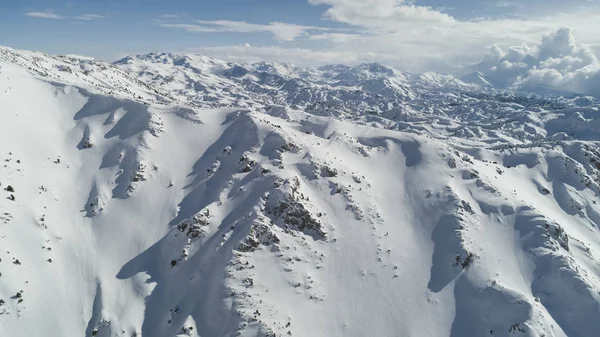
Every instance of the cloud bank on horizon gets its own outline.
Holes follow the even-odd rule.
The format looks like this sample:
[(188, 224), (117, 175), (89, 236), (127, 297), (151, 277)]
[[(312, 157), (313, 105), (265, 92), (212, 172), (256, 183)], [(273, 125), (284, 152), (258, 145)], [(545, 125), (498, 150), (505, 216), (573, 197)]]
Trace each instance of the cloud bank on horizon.
[[(292, 41), (299, 38), (314, 42), (325, 42), (325, 47), (317, 48), (274, 45), (263, 46), (241, 45), (196, 48), (198, 52), (235, 61), (250, 62), (263, 60), (284, 61), (302, 65), (334, 63), (353, 63), (377, 61), (405, 70), (420, 72), (429, 71), (449, 72), (463, 74), (472, 71), (480, 71), (497, 87), (516, 87), (533, 90), (546, 87), (551, 90), (600, 96), (600, 68), (597, 39), (595, 32), (600, 30), (600, 15), (591, 1), (585, 6), (542, 16), (500, 16), (493, 18), (476, 18), (462, 20), (435, 8), (401, 0), (308, 0), (311, 5), (323, 5), (327, 8), (322, 15), (324, 19), (347, 25), (348, 28), (335, 30), (315, 27), (305, 27), (277, 22), (256, 29), (272, 32), (277, 40)], [(218, 25), (227, 30), (247, 31), (243, 23), (239, 24), (203, 21), (204, 25)], [(205, 26), (179, 27), (192, 31), (211, 31)], [(494, 6), (511, 6), (509, 2), (495, 2)], [(583, 43), (577, 44), (574, 37), (575, 31)], [(166, 27), (177, 27), (162, 24)]]
[[(471, 0), (301, 0), (282, 7), (290, 7), (298, 2), (313, 10), (315, 18), (306, 24), (292, 23), (281, 19), (290, 13), (272, 10), (275, 14), (257, 18), (249, 14), (247, 19), (232, 6), (209, 18), (203, 17), (202, 12), (169, 12), (155, 13), (152, 25), (162, 33), (182, 41), (178, 51), (192, 51), (227, 60), (240, 62), (271, 61), (287, 62), (303, 66), (336, 63), (354, 64), (364, 62), (380, 62), (404, 71), (421, 72), (431, 71), (452, 73), (462, 75), (475, 70), (488, 76), (490, 82), (497, 86), (531, 88), (545, 86), (554, 90), (600, 95), (600, 42), (595, 32), (600, 31), (600, 7), (597, 0), (574, 0), (568, 3), (553, 0), (503, 1), (484, 2)], [(32, 11), (26, 13), (29, 17), (43, 19), (63, 19), (69, 16), (54, 12)], [(71, 17), (80, 21), (104, 19), (104, 14), (79, 14)], [(174, 51), (161, 49), (161, 41), (156, 41), (152, 50), (136, 50), (130, 52), (161, 51)], [(254, 0), (255, 5), (269, 8), (272, 4), (261, 0)], [(227, 1), (222, 2), (224, 7), (233, 0)], [(151, 7), (154, 0), (145, 3)], [(240, 44), (239, 39), (248, 39)], [(210, 39), (211, 43), (201, 43)]]
[(524, 44), (510, 47), (503, 49), (496, 45), (489, 47), (488, 51), (479, 63), (471, 67), (483, 73), (494, 86), (503, 88), (510, 87), (516, 87), (524, 90), (539, 91), (547, 88), (554, 91), (593, 95), (600, 98), (600, 69), (599, 54), (590, 47), (578, 45), (570, 29), (562, 28), (554, 32), (543, 36), (540, 44), (531, 46)]

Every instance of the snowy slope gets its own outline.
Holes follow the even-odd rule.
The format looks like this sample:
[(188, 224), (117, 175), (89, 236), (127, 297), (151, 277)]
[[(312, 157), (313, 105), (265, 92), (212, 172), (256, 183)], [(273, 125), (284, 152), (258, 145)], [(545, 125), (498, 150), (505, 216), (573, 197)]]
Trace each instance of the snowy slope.
[(600, 105), (592, 98), (552, 98), (511, 94), (439, 74), (407, 75), (378, 64), (307, 69), (277, 64), (237, 65), (195, 55), (150, 54), (128, 57), (112, 65), (85, 58), (52, 56), (0, 47), (0, 193), (0, 336), (453, 336), (596, 336), (600, 328), (600, 207), (597, 202), (600, 191)]

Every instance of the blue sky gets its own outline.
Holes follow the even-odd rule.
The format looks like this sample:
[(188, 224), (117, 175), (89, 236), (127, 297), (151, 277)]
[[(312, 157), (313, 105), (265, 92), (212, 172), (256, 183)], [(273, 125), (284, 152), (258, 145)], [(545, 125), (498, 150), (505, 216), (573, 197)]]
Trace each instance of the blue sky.
[[(266, 24), (273, 21), (281, 21), (301, 25), (311, 25), (340, 26), (334, 22), (324, 22), (320, 18), (324, 6), (312, 6), (305, 0), (175, 0), (171, 1), (145, 0), (76, 0), (67, 1), (45, 0), (27, 0), (17, 1), (9, 0), (9, 3), (0, 2), (0, 44), (17, 48), (41, 50), (51, 53), (77, 53), (104, 58), (114, 58), (118, 53), (175, 50), (193, 47), (199, 47), (249, 43), (258, 45), (271, 43), (271, 35), (258, 32), (254, 34), (225, 33), (201, 34), (164, 28), (159, 23), (188, 23), (197, 20), (227, 20)], [(27, 13), (45, 13), (54, 14), (48, 17), (27, 16)], [(85, 14), (103, 16), (99, 17), (86, 16), (90, 20), (83, 20)]]
[(600, 12), (597, 0), (524, 0), (520, 1), (466, 0), (174, 0), (0, 0), (0, 44), (16, 48), (38, 50), (54, 54), (72, 53), (112, 60), (128, 54), (156, 51), (185, 52), (191, 51), (236, 61), (275, 60), (303, 64), (330, 62), (354, 63), (364, 61), (381, 61), (411, 70), (451, 71), (453, 67), (475, 61), (492, 45), (507, 46), (538, 42), (543, 34), (568, 26), (579, 42), (592, 45), (600, 42), (595, 32), (600, 31)]

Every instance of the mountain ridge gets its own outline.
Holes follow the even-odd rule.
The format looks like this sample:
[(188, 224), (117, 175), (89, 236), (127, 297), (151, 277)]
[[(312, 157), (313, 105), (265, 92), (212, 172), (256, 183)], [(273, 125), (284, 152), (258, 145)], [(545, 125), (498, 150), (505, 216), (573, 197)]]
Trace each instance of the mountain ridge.
[(523, 95), (462, 82), (451, 75), (398, 73), (380, 64), (314, 69), (272, 64), (239, 65), (197, 56), (179, 57), (165, 52), (133, 57), (111, 64), (74, 56), (58, 57), (0, 47), (0, 106), (3, 110), (0, 154), (5, 166), (0, 169), (2, 247), (0, 266), (0, 334), (14, 336), (256, 336), (594, 336), (600, 328), (596, 319), (600, 300), (600, 205), (600, 137), (597, 133), (599, 104), (594, 98)]

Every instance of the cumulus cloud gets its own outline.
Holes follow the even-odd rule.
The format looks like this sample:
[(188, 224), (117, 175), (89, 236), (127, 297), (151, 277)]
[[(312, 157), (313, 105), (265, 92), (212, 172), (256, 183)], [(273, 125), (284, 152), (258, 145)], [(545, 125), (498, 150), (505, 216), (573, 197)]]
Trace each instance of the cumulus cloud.
[[(371, 61), (388, 62), (396, 68), (407, 71), (420, 72), (428, 71), (447, 72), (460, 74), (466, 72), (465, 66), (477, 61), (491, 43), (495, 43), (510, 55), (507, 59), (518, 58), (521, 53), (528, 54), (527, 46), (537, 43), (541, 34), (566, 26), (572, 27), (579, 39), (586, 43), (597, 42), (596, 30), (600, 29), (600, 11), (591, 10), (560, 13), (554, 15), (535, 18), (501, 18), (485, 20), (459, 20), (430, 7), (416, 6), (406, 1), (392, 0), (308, 0), (311, 4), (328, 6), (323, 14), (323, 18), (345, 25), (345, 29), (331, 29), (283, 24), (258, 25), (229, 21), (204, 21), (190, 25), (172, 24), (162, 24), (169, 27), (204, 32), (270, 32), (283, 41), (290, 41), (305, 37), (299, 47), (316, 52), (326, 52), (342, 55), (346, 59), (361, 59), (367, 50), (373, 57)], [(277, 53), (270, 58), (294, 54), (281, 52), (278, 48)], [(232, 46), (228, 50), (232, 53), (240, 48)], [(506, 64), (503, 66), (514, 68), (518, 65)], [(319, 41), (317, 45), (308, 42)], [(568, 48), (568, 40), (566, 45), (560, 48)], [(547, 53), (557, 53), (549, 49)]]
[(453, 25), (456, 21), (454, 18), (444, 13), (437, 11), (430, 7), (426, 6), (418, 6), (408, 3), (403, 0), (372, 0), (368, 1), (362, 0), (309, 0), (309, 3), (316, 5), (327, 5), (329, 7), (324, 14), (325, 17), (335, 21), (343, 22), (348, 24), (360, 26), (370, 29), (396, 30), (400, 27), (404, 27), (418, 23), (425, 23), (443, 25)]
[[(562, 26), (572, 27), (578, 34), (578, 38), (588, 43), (597, 42), (597, 36), (594, 32), (600, 29), (600, 10), (591, 7), (585, 11), (573, 10), (540, 17), (502, 17), (494, 19), (460, 20), (433, 8), (424, 6), (417, 6), (406, 0), (308, 0), (311, 4), (329, 6), (324, 13), (325, 18), (346, 24), (358, 29), (360, 36), (341, 36), (325, 33), (312, 38), (328, 41), (332, 49), (346, 52), (361, 51), (366, 49), (375, 53), (390, 54), (397, 53), (405, 64), (394, 64), (404, 70), (425, 71), (461, 72), (460, 66), (473, 62), (485, 51), (485, 47), (493, 43), (505, 47), (535, 43), (541, 34), (558, 29)], [(570, 48), (568, 39), (559, 48)], [(524, 52), (516, 47), (511, 49), (510, 53)], [(406, 53), (412, 55), (406, 64)], [(547, 50), (548, 54), (561, 51)]]
[[(578, 37), (588, 43), (598, 41), (594, 32), (600, 28), (600, 10), (594, 10), (566, 12), (548, 16), (523, 18), (509, 17), (502, 17), (494, 19), (460, 20), (430, 7), (414, 5), (406, 1), (398, 0), (308, 0), (312, 4), (329, 6), (323, 15), (327, 19), (347, 24), (357, 29), (360, 35), (343, 36), (332, 34), (318, 34), (310, 39), (320, 39), (329, 42), (331, 49), (348, 52), (361, 51), (366, 49), (375, 53), (390, 54), (398, 54), (399, 58), (406, 59), (405, 55), (409, 53), (413, 57), (403, 64), (396, 63), (395, 66), (405, 70), (422, 71), (460, 72), (463, 65), (473, 62), (485, 51), (485, 47), (493, 43), (505, 47), (524, 43), (529, 44), (535, 43), (541, 34), (565, 26), (573, 27), (578, 33)], [(569, 48), (569, 41), (562, 41), (567, 44), (559, 48)], [(549, 49), (549, 53), (558, 52)], [(517, 52), (515, 47), (510, 52)]]
[(160, 26), (168, 28), (178, 28), (193, 32), (214, 33), (223, 32), (250, 33), (261, 32), (267, 32), (272, 34), (276, 40), (285, 41), (292, 41), (301, 36), (305, 35), (310, 31), (323, 31), (329, 29), (320, 27), (306, 26), (277, 22), (271, 22), (265, 25), (249, 23), (242, 21), (218, 20), (211, 21), (203, 20), (198, 20), (193, 24), (183, 24), (161, 23)]
[(517, 88), (533, 91), (543, 91), (551, 90), (555, 91), (600, 96), (600, 64), (597, 51), (582, 45), (578, 45), (570, 29), (562, 28), (553, 33), (544, 35), (538, 45), (531, 46), (527, 45), (514, 46), (503, 49), (497, 46), (490, 47), (483, 59), (472, 67), (487, 75), (490, 81), (497, 86)]
[[(412, 0), (305, 0), (311, 4), (325, 7), (322, 16), (326, 26), (335, 25), (336, 29), (274, 22), (267, 24), (255, 24), (239, 21), (218, 20), (187, 23), (160, 23), (165, 27), (208, 33), (225, 32), (251, 33), (268, 32), (280, 41), (296, 41), (293, 49), (284, 44), (259, 47), (246, 45), (196, 49), (196, 51), (220, 58), (236, 61), (250, 61), (265, 60), (289, 62), (301, 65), (318, 65), (326, 63), (339, 63), (382, 62), (401, 70), (415, 72), (431, 71), (463, 75), (475, 69), (490, 75), (497, 85), (504, 87), (519, 85), (523, 87), (544, 81), (548, 87), (579, 92), (590, 92), (588, 83), (593, 83), (600, 45), (595, 32), (600, 30), (600, 8), (591, 4), (584, 7), (571, 6), (536, 16), (499, 16), (483, 19), (456, 18), (446, 13), (442, 9), (423, 6)], [(496, 8), (505, 8), (507, 4), (494, 1)], [(557, 30), (564, 26), (572, 30)], [(518, 2), (510, 1), (513, 6)]]
[(58, 15), (54, 13), (48, 12), (28, 12), (24, 14), (27, 16), (36, 18), (55, 19), (62, 19), (63, 17)]

